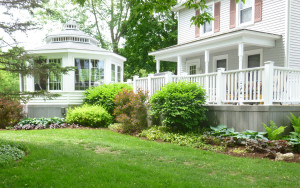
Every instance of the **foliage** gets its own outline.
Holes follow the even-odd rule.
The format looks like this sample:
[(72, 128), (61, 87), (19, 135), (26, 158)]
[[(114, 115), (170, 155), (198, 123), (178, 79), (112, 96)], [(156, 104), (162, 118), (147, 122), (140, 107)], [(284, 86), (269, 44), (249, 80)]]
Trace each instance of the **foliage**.
[(112, 84), (106, 84), (95, 87), (90, 88), (85, 91), (84, 93), (85, 97), (84, 99), (84, 103), (92, 105), (99, 105), (106, 109), (110, 114), (112, 114), (114, 109), (115, 109), (115, 105), (114, 102), (116, 95), (124, 89), (132, 90), (131, 89), (133, 88), (127, 84), (119, 83), (114, 83)]
[(146, 127), (147, 127), (147, 105), (146, 100), (148, 99), (148, 95), (141, 90), (138, 90), (136, 94), (131, 90), (123, 89), (123, 91), (119, 92), (114, 101), (114, 103), (116, 107), (113, 114), (116, 118), (117, 122), (121, 123), (122, 125), (122, 132), (125, 133), (130, 133), (139, 132)]
[(300, 116), (298, 117), (297, 117), (292, 113), (290, 113), (291, 117), (288, 117), (291, 122), (295, 132), (299, 134), (300, 134)]
[(0, 69), (0, 91), (2, 91), (17, 92), (19, 91), (19, 76), (18, 74), (14, 74), (6, 71), (1, 71)]
[(281, 136), (283, 135), (281, 135), (284, 131), (286, 127), (281, 126), (279, 127), (276, 126), (275, 122), (271, 121), (270, 120), (270, 124), (268, 127), (265, 123), (264, 125), (266, 132), (267, 130), (268, 139), (273, 140), (278, 140), (283, 137)]
[(53, 117), (55, 118), (25, 118), (21, 121), (15, 126), (14, 127), (15, 130), (27, 130), (40, 129), (44, 129), (48, 128), (52, 129), (61, 128), (66, 128), (67, 126), (65, 119), (63, 118)]
[(118, 123), (112, 123), (114, 124), (110, 124), (108, 127), (109, 129), (116, 132), (120, 132), (121, 133), (123, 129), (122, 126), (122, 124)]
[(207, 119), (206, 114), (207, 109), (203, 106), (205, 103), (205, 98), (206, 94), (204, 89), (196, 83), (180, 82), (178, 83), (170, 83), (166, 85), (159, 91), (152, 96), (151, 101), (151, 105), (153, 113), (156, 117), (162, 116), (163, 120), (163, 124), (170, 127), (174, 130), (187, 131), (195, 129), (199, 127), (199, 124)]
[(103, 107), (95, 105), (96, 106), (84, 105), (83, 106), (72, 108), (74, 109), (69, 108), (67, 113), (66, 120), (69, 124), (76, 123), (74, 124), (79, 124), (83, 126), (100, 127), (107, 127), (112, 121), (112, 117)]
[(286, 140), (290, 142), (293, 146), (294, 147), (294, 151), (300, 153), (300, 133), (295, 132), (291, 132), (289, 136), (285, 137)]
[(213, 151), (224, 151), (226, 147), (222, 146), (217, 146), (209, 145), (205, 144), (202, 140), (201, 135), (195, 134), (186, 134), (172, 133), (168, 127), (162, 126), (154, 126), (150, 128), (150, 129), (142, 131), (139, 135), (141, 137), (145, 137), (149, 140), (160, 140), (182, 146), (188, 146), (196, 148)]
[(19, 122), (23, 117), (23, 107), (20, 103), (19, 101), (13, 100), (7, 99), (9, 98), (0, 97), (0, 128), (4, 129), (4, 128), (9, 126), (13, 126)]
[(0, 167), (2, 167), (5, 165), (9, 164), (10, 162), (18, 160), (24, 157), (25, 156), (25, 152), (27, 152), (29, 151), (27, 146), (25, 144), (21, 143), (8, 141), (0, 140)]

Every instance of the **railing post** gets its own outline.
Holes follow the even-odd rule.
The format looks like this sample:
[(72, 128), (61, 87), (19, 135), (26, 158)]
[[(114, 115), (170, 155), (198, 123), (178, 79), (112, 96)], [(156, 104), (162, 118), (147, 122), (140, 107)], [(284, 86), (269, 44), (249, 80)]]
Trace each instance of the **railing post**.
[(152, 84), (151, 80), (152, 82), (152, 77), (154, 77), (154, 74), (148, 74), (148, 86), (149, 96), (153, 95), (152, 94), (152, 88), (153, 88)]
[(264, 104), (265, 105), (272, 105), (273, 103), (273, 84), (274, 66), (274, 62), (270, 61), (263, 63), (265, 64), (264, 69), (264, 75), (262, 85)]
[(221, 105), (223, 100), (225, 99), (226, 93), (225, 95), (226, 87), (226, 81), (224, 77), (223, 72), (226, 70), (223, 68), (218, 68), (217, 70), (216, 87), (216, 100), (218, 105)]
[(136, 75), (134, 76), (133, 77), (133, 90), (135, 94), (137, 91), (137, 79), (140, 77)]
[(172, 72), (166, 72), (165, 77), (165, 84), (171, 83), (173, 81), (172, 78)]

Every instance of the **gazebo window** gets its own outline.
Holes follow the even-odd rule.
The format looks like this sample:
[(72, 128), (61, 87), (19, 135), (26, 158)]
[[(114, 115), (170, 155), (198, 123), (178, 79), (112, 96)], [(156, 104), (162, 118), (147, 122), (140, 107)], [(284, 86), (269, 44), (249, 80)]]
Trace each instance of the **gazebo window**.
[[(48, 83), (47, 73), (42, 73), (42, 72), (37, 75), (35, 75), (34, 80), (34, 87), (35, 91), (46, 90), (48, 89), (48, 86), (47, 81)], [(44, 63), (48, 60), (44, 59), (40, 59), (42, 60), (35, 60), (35, 63), (38, 64)]]
[[(50, 72), (49, 77), (49, 90), (62, 90), (62, 75), (60, 74), (55, 74), (54, 72)], [(61, 66), (62, 62), (61, 64), (61, 59), (49, 59), (49, 63), (56, 63), (60, 65)]]
[(111, 66), (111, 81), (114, 82), (116, 81), (115, 76), (115, 66), (113, 63)]
[(117, 68), (117, 81), (120, 82), (121, 82), (121, 68), (119, 65)]
[(86, 59), (75, 59), (75, 67), (77, 68), (75, 71), (75, 90), (85, 90), (92, 86), (96, 86), (100, 85), (104, 83), (104, 60), (100, 60), (90, 59), (92, 60)]

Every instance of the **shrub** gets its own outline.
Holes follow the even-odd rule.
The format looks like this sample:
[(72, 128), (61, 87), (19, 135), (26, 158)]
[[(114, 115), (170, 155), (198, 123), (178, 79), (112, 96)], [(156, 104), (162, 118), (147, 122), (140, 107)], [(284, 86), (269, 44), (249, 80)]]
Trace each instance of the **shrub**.
[(130, 90), (133, 88), (127, 84), (119, 83), (114, 83), (112, 84), (105, 84), (100, 86), (94, 87), (87, 89), (84, 93), (85, 97), (84, 99), (84, 103), (92, 105), (99, 105), (106, 109), (110, 114), (112, 114), (115, 107), (114, 102), (115, 96), (125, 88), (129, 90)]
[(298, 117), (296, 117), (293, 113), (289, 113), (291, 114), (291, 117), (287, 117), (289, 118), (296, 133), (300, 134), (300, 116)]
[(11, 100), (7, 98), (0, 98), (0, 128), (3, 128), (16, 125), (23, 117), (23, 107), (20, 103), (19, 101)]
[(275, 122), (271, 121), (270, 120), (270, 124), (268, 127), (265, 123), (264, 125), (266, 132), (267, 130), (268, 139), (273, 140), (278, 140), (283, 137), (281, 136), (283, 135), (281, 135), (284, 131), (286, 127), (281, 126), (279, 127), (276, 126)]
[(28, 152), (28, 148), (22, 143), (13, 142), (3, 141), (5, 140), (0, 140), (0, 166), (3, 166), (10, 163), (11, 162), (20, 159), (24, 157), (26, 152)]
[(147, 106), (146, 101), (148, 97), (147, 96), (143, 91), (139, 90), (138, 91), (136, 95), (132, 90), (123, 89), (123, 91), (119, 93), (116, 97), (114, 101), (116, 107), (114, 111), (114, 115), (116, 116), (117, 123), (118, 122), (122, 124), (122, 132), (125, 133), (129, 133), (140, 132), (143, 128), (147, 127)]
[(151, 104), (152, 110), (154, 115), (158, 117), (162, 115), (163, 120), (163, 124), (167, 126), (172, 128), (172, 130), (187, 131), (199, 128), (200, 123), (207, 119), (206, 114), (207, 109), (202, 105), (205, 104), (205, 98), (206, 94), (204, 89), (196, 83), (178, 82), (180, 83), (170, 83), (165, 86), (162, 90), (153, 95), (151, 99)]
[(68, 112), (66, 117), (66, 121), (70, 124), (74, 123), (75, 124), (79, 124), (83, 126), (100, 127), (107, 127), (112, 121), (112, 117), (103, 107), (95, 105), (96, 106), (84, 105), (83, 106), (72, 108), (74, 109), (68, 109)]

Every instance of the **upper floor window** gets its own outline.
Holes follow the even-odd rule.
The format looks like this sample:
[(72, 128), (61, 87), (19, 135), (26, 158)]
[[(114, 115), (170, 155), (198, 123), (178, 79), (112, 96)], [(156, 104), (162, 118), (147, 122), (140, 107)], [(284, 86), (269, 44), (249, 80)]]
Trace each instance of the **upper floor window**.
[(244, 4), (241, 0), (239, 3), (239, 10), (240, 24), (247, 23), (247, 22), (251, 22), (252, 21), (254, 6), (253, 8), (254, 4), (253, 6), (253, 0), (246, 0)]
[[(213, 21), (209, 21), (211, 22), (205, 22), (203, 26), (203, 33), (207, 33), (212, 32)], [(213, 6), (211, 5), (209, 6), (203, 11), (211, 15), (212, 17), (213, 15)]]

